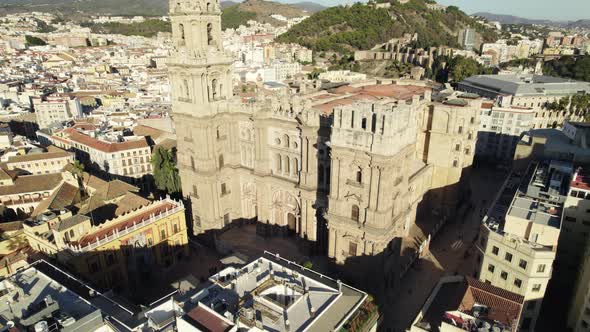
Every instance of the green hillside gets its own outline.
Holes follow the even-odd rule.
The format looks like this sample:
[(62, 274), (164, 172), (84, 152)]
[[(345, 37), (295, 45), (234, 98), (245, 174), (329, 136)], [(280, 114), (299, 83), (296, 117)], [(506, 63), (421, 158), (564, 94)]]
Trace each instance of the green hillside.
[(402, 37), (404, 33), (418, 33), (418, 46), (424, 47), (445, 45), (457, 46), (457, 33), (462, 29), (469, 26), (478, 30), (482, 35), (484, 41), (491, 41), (497, 37), (496, 32), (479, 24), (456, 7), (451, 6), (443, 11), (432, 10), (427, 7), (429, 0), (412, 0), (406, 4), (401, 4), (393, 0), (391, 8), (385, 9), (358, 3), (349, 7), (341, 6), (329, 8), (313, 15), (276, 39), (280, 42), (294, 42), (310, 48), (316, 51), (335, 51), (344, 52), (371, 48), (376, 44), (385, 42), (392, 38)]
[(239, 4), (237, 4), (224, 8), (222, 12), (222, 18), (221, 22), (223, 30), (230, 28), (237, 28), (241, 25), (246, 25), (247, 21), (256, 19), (257, 16), (255, 12), (244, 11), (239, 8)]

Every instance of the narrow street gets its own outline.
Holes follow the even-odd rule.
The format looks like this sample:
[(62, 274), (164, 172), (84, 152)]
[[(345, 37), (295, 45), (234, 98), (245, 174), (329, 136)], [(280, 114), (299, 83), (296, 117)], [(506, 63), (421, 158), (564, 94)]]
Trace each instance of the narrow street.
[(503, 182), (505, 175), (492, 169), (474, 169), (471, 181), (473, 210), (469, 211), (465, 219), (451, 221), (445, 225), (433, 240), (430, 246), (430, 252), (424, 259), (417, 261), (401, 281), (400, 292), (392, 297), (390, 304), (383, 308), (383, 316), (381, 331), (393, 332), (404, 331), (408, 328), (441, 277), (457, 273), (470, 275), (473, 271), (473, 267), (463, 264), (466, 251), (470, 246), (478, 231), (481, 219), (480, 212), (483, 207), (487, 209)]

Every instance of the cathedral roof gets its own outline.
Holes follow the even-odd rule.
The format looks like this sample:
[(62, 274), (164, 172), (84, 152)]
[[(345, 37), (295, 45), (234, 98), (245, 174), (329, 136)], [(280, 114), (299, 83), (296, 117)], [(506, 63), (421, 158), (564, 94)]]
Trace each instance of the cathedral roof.
[(348, 105), (352, 104), (356, 101), (375, 101), (387, 98), (398, 100), (410, 100), (415, 95), (421, 95), (431, 88), (427, 87), (414, 85), (380, 84), (372, 84), (374, 85), (360, 86), (357, 87), (348, 85), (329, 90), (325, 93), (311, 97), (315, 109), (327, 115), (332, 113), (335, 107)]

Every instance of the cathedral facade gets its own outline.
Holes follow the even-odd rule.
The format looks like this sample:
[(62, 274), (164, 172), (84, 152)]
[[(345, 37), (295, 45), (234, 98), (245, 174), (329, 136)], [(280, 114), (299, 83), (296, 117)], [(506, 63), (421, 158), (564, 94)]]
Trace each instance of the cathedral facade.
[(427, 193), (434, 193), (432, 202), (437, 208), (453, 210), (459, 196), (457, 188), (464, 170), (472, 164), (482, 100), (461, 97), (451, 103), (432, 101), (431, 90), (425, 84), (404, 85), (399, 82), (370, 82), (324, 90), (309, 82), (301, 82), (297, 94), (288, 89), (247, 98), (234, 92), (231, 56), (223, 51), (221, 36), (221, 12), (218, 0), (171, 0), (170, 7), (174, 46), (168, 65), (172, 87), (173, 111), (178, 143), (178, 162), (184, 195), (190, 197), (195, 235), (221, 229), (236, 220), (255, 220), (261, 223), (279, 226), (304, 239), (315, 241), (326, 234), (328, 255), (343, 263), (350, 256), (375, 255), (381, 253), (393, 239), (407, 236), (415, 223), (417, 208)]

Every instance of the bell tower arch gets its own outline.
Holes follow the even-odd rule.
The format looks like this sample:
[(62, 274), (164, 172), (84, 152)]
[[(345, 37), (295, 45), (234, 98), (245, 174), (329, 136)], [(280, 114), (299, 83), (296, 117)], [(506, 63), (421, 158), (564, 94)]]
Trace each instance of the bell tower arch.
[(210, 116), (210, 107), (204, 107), (220, 101), (230, 99), (232, 95), (231, 85), (231, 58), (223, 50), (221, 23), (221, 11), (219, 0), (170, 0), (170, 15), (172, 27), (173, 45), (169, 63), (171, 81), (173, 94), (174, 112), (188, 113), (194, 116)]
[(223, 49), (221, 25), (221, 12), (219, 0), (170, 0), (169, 4), (173, 46), (168, 63), (169, 75), (172, 91), (172, 116), (174, 120), (177, 137), (178, 165), (185, 197), (190, 198), (193, 218), (193, 230), (195, 234), (203, 233), (209, 230), (222, 228), (234, 218), (239, 217), (240, 209), (234, 208), (231, 202), (238, 201), (240, 191), (232, 176), (232, 166), (239, 155), (239, 151), (229, 138), (217, 129), (223, 127), (228, 131), (234, 128), (233, 118), (224, 112), (229, 106), (233, 96), (232, 85), (232, 58)]

